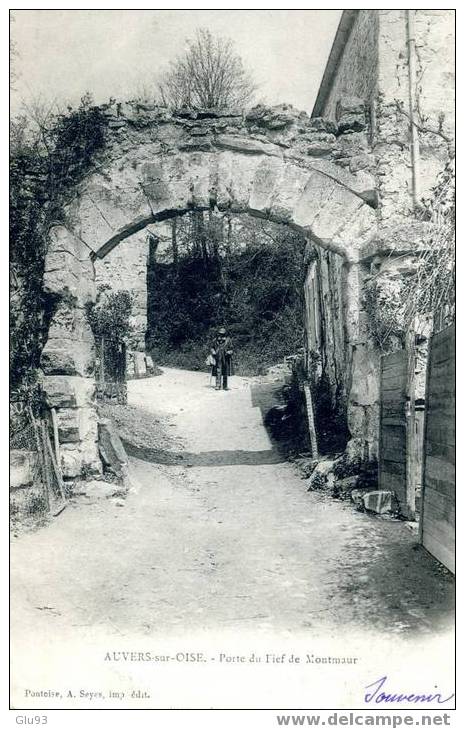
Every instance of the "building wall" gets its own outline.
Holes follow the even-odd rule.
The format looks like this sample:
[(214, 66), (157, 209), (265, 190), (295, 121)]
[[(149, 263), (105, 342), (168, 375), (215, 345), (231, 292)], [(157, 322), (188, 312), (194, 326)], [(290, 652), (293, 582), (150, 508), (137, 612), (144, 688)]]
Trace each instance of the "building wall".
[[(379, 185), (380, 216), (383, 223), (394, 217), (409, 214), (413, 207), (412, 186), (411, 134), (409, 116), (409, 73), (407, 21), (405, 10), (379, 10), (379, 33), (378, 94), (374, 140), (374, 151), (378, 161), (377, 170)], [(417, 179), (418, 201), (429, 196), (451, 155), (454, 135), (454, 32), (454, 13), (450, 10), (431, 10), (419, 9), (411, 12), (416, 64), (414, 116), (418, 131), (419, 159)]]
[[(377, 197), (377, 229), (372, 253), (367, 247), (360, 265), (350, 273), (351, 280), (345, 279), (335, 260), (320, 261), (316, 284), (307, 277), (307, 303), (315, 286), (320, 290), (322, 323), (326, 323), (326, 333), (321, 343), (321, 359), (335, 389), (338, 382), (343, 382), (352, 434), (370, 454), (376, 455), (378, 435), (377, 413), (379, 406), (379, 348), (367, 328), (367, 318), (363, 308), (363, 287), (373, 276), (387, 300), (391, 290), (415, 270), (417, 241), (423, 241), (423, 223), (412, 216), (414, 206), (411, 141), (408, 23), (406, 9), (348, 11), (341, 25), (339, 40), (345, 44), (332, 79), (324, 79), (326, 97), (317, 115), (335, 119), (339, 125), (338, 144), (349, 146), (353, 153), (348, 169), (365, 169), (375, 176)], [(450, 10), (421, 10), (411, 11), (411, 34), (415, 47), (414, 119), (418, 135), (417, 203), (430, 195), (453, 156), (454, 117), (454, 13)], [(340, 115), (356, 115), (362, 107), (354, 96), (364, 103), (369, 127), (366, 136), (355, 129), (341, 135)], [(307, 304), (307, 322), (309, 348), (316, 345), (310, 329), (315, 326), (315, 317)], [(339, 329), (338, 321), (345, 321), (344, 341), (334, 336)], [(356, 17), (344, 42), (345, 30), (355, 11)], [(339, 288), (342, 284), (346, 301), (341, 310)], [(424, 392), (415, 395), (415, 401), (424, 396)], [(336, 37), (334, 55), (339, 51)], [(423, 378), (416, 372), (416, 383)]]
[[(376, 165), (375, 170), (378, 183), (379, 217), (382, 224), (390, 223), (392, 219), (410, 213), (413, 207), (412, 188), (411, 134), (409, 116), (409, 64), (407, 18), (405, 9), (390, 10), (360, 10), (357, 14), (335, 73), (321, 115), (335, 119), (338, 103), (343, 96), (357, 96), (365, 102), (371, 124), (370, 137)], [(450, 156), (454, 136), (455, 18), (453, 10), (436, 10), (418, 9), (411, 11), (416, 60), (415, 119), (418, 131), (420, 156), (418, 168), (418, 200), (430, 194)]]
[(337, 254), (315, 248), (315, 258), (307, 263), (308, 267), (304, 285), (305, 307), (305, 326), (307, 342), (307, 370), (316, 384), (323, 375), (330, 387), (334, 411), (345, 411), (351, 442), (348, 448), (351, 454), (368, 459), (376, 459), (378, 454), (379, 398), (379, 350), (370, 339), (367, 330), (366, 318), (363, 308), (363, 284), (367, 274), (367, 267), (362, 263), (349, 264)]
[(378, 58), (378, 12), (374, 10), (360, 10), (350, 33), (337, 70), (331, 85), (322, 116), (335, 119), (337, 102), (343, 95), (356, 96), (366, 101), (369, 107), (376, 94), (378, 74), (377, 70)]

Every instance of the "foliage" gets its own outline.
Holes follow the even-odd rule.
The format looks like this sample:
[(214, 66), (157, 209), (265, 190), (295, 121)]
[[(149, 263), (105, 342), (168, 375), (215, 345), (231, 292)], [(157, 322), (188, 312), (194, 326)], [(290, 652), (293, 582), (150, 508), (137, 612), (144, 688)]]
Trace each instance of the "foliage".
[(176, 264), (172, 261), (154, 263), (149, 269), (148, 304), (148, 347), (154, 349), (155, 361), (185, 367), (202, 368), (211, 341), (217, 328), (222, 324), (226, 325), (234, 341), (237, 374), (258, 374), (302, 346), (303, 335), (302, 304), (301, 300), (303, 239), (290, 229), (252, 220), (234, 221), (231, 229), (230, 221), (219, 216), (211, 216), (202, 224), (188, 216), (177, 229), (178, 254)]
[(453, 162), (451, 158), (440, 175), (430, 197), (424, 200), (416, 210), (412, 225), (413, 249), (418, 251), (414, 271), (403, 279), (374, 276), (366, 281), (364, 287), (364, 307), (371, 336), (383, 351), (389, 351), (405, 344), (405, 334), (410, 330), (421, 333), (431, 325), (437, 330), (452, 322), (455, 317), (455, 182)]
[(366, 313), (369, 328), (372, 337), (382, 351), (390, 351), (394, 337), (403, 344), (405, 335), (406, 323), (405, 309), (409, 285), (408, 280), (396, 279), (384, 279), (382, 283), (375, 277), (364, 284), (363, 306)]
[(99, 285), (95, 302), (87, 302), (86, 307), (86, 315), (95, 338), (100, 361), (104, 363), (105, 375), (112, 380), (119, 380), (124, 379), (126, 362), (125, 351), (125, 345), (132, 331), (130, 319), (133, 301), (131, 294), (127, 291), (112, 291), (109, 285)]
[(347, 423), (347, 415), (339, 391), (333, 392), (328, 378), (324, 372), (317, 381), (312, 383), (312, 396), (314, 408), (315, 424), (318, 436), (318, 448), (321, 454), (335, 453), (344, 450), (350, 436)]
[(335, 478), (340, 480), (352, 476), (358, 476), (364, 466), (361, 458), (356, 458), (350, 457), (347, 453), (343, 453), (335, 462), (333, 467), (333, 471)]
[(48, 230), (55, 221), (64, 221), (63, 209), (71, 189), (81, 178), (104, 145), (105, 120), (98, 107), (93, 106), (90, 96), (86, 94), (77, 109), (68, 108), (66, 114), (58, 114), (37, 106), (26, 114), (12, 120), (11, 131), (10, 178), (10, 270), (12, 291), (10, 313), (10, 367), (12, 388), (16, 389), (35, 379), (31, 372), (39, 366), (40, 354), (48, 328), (48, 323), (53, 311), (53, 302), (45, 299), (42, 289)]
[(418, 218), (431, 222), (431, 232), (426, 245), (420, 254), (417, 268), (406, 299), (405, 316), (408, 324), (412, 324), (417, 318), (429, 319), (443, 327), (455, 320), (455, 172), (453, 163), (450, 159), (439, 178), (430, 200), (423, 200), (422, 206), (417, 212)]
[(126, 341), (132, 330), (130, 319), (132, 308), (132, 295), (127, 291), (113, 291), (109, 285), (99, 285), (95, 302), (88, 302), (86, 305), (86, 314), (95, 337), (122, 343)]
[(255, 88), (250, 76), (244, 68), (242, 61), (235, 51), (231, 40), (218, 36), (214, 36), (208, 29), (200, 28), (192, 39), (187, 40), (187, 51), (175, 60), (161, 78), (158, 84), (160, 99), (164, 105), (174, 108), (188, 107), (205, 108), (224, 108), (237, 106), (242, 107), (251, 102)]

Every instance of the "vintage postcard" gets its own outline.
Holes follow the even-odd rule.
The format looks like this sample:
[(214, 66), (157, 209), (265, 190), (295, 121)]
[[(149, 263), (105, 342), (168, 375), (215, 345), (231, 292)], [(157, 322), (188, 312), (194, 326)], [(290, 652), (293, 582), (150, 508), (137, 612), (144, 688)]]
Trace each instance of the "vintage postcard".
[(266, 709), (269, 726), (373, 724), (380, 715), (385, 726), (454, 725), (455, 691), (455, 11), (451, 9), (198, 9), (20, 9), (10, 9), (10, 327), (11, 708), (20, 718), (46, 715), (51, 710)]

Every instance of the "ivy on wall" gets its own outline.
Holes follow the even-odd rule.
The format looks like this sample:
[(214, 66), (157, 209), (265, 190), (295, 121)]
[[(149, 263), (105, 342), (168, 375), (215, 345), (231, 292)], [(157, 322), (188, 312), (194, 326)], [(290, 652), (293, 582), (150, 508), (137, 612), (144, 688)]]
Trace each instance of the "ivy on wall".
[(66, 113), (48, 114), (37, 113), (13, 119), (10, 132), (10, 254), (11, 303), (10, 310), (10, 369), (12, 390), (23, 393), (25, 397), (35, 389), (41, 351), (47, 334), (53, 303), (45, 298), (42, 289), (44, 267), (49, 227), (57, 222), (64, 223), (64, 207), (74, 187), (88, 170), (105, 144), (106, 119), (99, 108), (93, 105), (91, 97), (87, 93), (76, 110), (68, 107)]
[[(395, 251), (396, 238), (404, 238), (416, 258), (409, 273), (395, 274), (380, 273), (367, 277), (364, 284), (363, 303), (369, 332), (373, 341), (385, 352), (404, 346), (407, 331), (431, 325), (436, 331), (455, 320), (455, 181), (453, 157), (446, 163), (429, 198), (423, 200), (410, 219), (406, 220), (402, 227), (391, 230), (389, 236)], [(397, 256), (394, 251), (391, 256), (393, 262), (403, 264), (405, 256)]]

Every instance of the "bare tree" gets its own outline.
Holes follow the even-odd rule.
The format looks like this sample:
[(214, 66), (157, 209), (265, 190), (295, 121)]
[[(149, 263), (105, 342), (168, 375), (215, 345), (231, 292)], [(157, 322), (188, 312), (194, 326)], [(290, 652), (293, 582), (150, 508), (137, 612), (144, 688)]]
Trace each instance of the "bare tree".
[(198, 108), (209, 108), (244, 107), (251, 103), (256, 87), (250, 75), (246, 70), (240, 57), (235, 51), (231, 39), (215, 36), (207, 29), (197, 29), (194, 38), (187, 41), (187, 49), (184, 55), (178, 57), (158, 81), (158, 90), (161, 103), (172, 108), (191, 107)]

